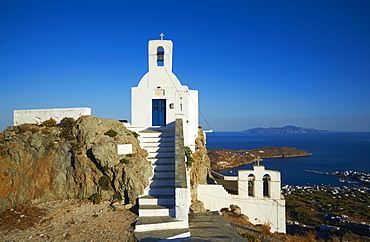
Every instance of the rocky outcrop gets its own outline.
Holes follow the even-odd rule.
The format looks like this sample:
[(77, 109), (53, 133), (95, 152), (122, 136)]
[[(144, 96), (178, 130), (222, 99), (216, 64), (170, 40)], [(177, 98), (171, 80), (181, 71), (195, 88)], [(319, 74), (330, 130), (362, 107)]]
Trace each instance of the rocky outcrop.
[(191, 205), (191, 210), (194, 212), (205, 212), (205, 209), (203, 203), (197, 199), (198, 195), (197, 194), (197, 189), (199, 184), (207, 184), (208, 180), (212, 178), (210, 164), (210, 160), (207, 153), (206, 144), (206, 138), (203, 131), (200, 126), (198, 132), (198, 137), (196, 138), (195, 145), (195, 151), (192, 155), (193, 161), (190, 172), (191, 197), (192, 202)]
[(213, 170), (217, 170), (235, 167), (241, 165), (255, 162), (258, 157), (263, 158), (283, 158), (288, 157), (309, 156), (313, 154), (293, 147), (262, 147), (260, 148), (248, 150), (244, 149), (237, 150), (219, 149), (210, 149), (208, 152), (211, 162), (211, 166)]
[[(84, 116), (75, 121), (67, 118), (57, 125), (52, 122), (45, 122), (41, 125), (25, 124), (18, 126), (8, 127), (0, 136), (0, 211), (4, 210), (29, 201), (36, 201), (40, 202), (59, 199), (86, 198), (91, 198), (95, 201), (102, 199), (111, 201), (122, 199), (129, 204), (135, 204), (137, 197), (143, 193), (144, 188), (148, 185), (152, 172), (151, 164), (146, 160), (147, 152), (141, 149), (135, 133), (125, 128), (123, 124), (116, 120), (110, 119), (104, 119), (92, 116)], [(126, 155), (117, 155), (117, 144), (132, 144), (133, 153)]]

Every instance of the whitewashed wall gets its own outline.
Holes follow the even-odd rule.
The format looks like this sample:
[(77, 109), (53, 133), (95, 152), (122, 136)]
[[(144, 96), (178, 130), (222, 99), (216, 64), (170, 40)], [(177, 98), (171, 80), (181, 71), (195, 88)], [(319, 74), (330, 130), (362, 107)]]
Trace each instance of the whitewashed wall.
[[(198, 185), (198, 199), (204, 203), (205, 208), (213, 211), (228, 207), (232, 204), (239, 206), (241, 208), (241, 212), (249, 217), (249, 221), (253, 224), (269, 224), (271, 227), (271, 232), (286, 233), (286, 228), (285, 205), (285, 200), (280, 191), (280, 171), (265, 170), (263, 166), (254, 166), (254, 170), (243, 170), (239, 171), (238, 179), (239, 187), (239, 195), (231, 195), (220, 185)], [(271, 197), (263, 197), (262, 192), (262, 178), (264, 174), (269, 174), (271, 178)], [(246, 179), (249, 174), (254, 174), (256, 178), (256, 181), (261, 181), (256, 183), (254, 187), (260, 191), (255, 191), (255, 197), (248, 197), (247, 192), (248, 179)], [(240, 189), (242, 184), (244, 185), (244, 189)], [(241, 190), (247, 191), (243, 193)]]
[(41, 109), (19, 110), (14, 110), (14, 125), (18, 125), (26, 123), (37, 124), (41, 124), (42, 122), (52, 118), (59, 122), (66, 117), (71, 117), (77, 119), (82, 116), (87, 115), (91, 115), (91, 108), (56, 108), (54, 109)]

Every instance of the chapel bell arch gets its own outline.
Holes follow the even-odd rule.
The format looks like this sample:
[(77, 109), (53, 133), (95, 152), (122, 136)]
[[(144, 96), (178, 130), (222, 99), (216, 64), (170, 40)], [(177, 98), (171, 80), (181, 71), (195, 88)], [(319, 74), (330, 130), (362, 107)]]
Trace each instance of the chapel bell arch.
[(265, 174), (263, 177), (263, 196), (266, 197), (270, 197), (270, 184), (271, 178), (269, 174)]
[(248, 177), (248, 196), (250, 197), (254, 197), (255, 195), (255, 190), (254, 192), (255, 186), (255, 176), (253, 174), (249, 174)]
[(157, 65), (160, 66), (164, 66), (164, 48), (162, 46), (158, 46), (157, 51)]

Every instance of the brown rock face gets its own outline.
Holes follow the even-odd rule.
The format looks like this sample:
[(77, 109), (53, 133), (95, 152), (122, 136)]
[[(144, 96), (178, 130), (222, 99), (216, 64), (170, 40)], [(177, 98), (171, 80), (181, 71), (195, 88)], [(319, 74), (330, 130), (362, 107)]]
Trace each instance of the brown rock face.
[[(119, 121), (111, 119), (104, 119), (92, 116), (84, 116), (75, 122), (71, 119), (67, 119), (59, 125), (36, 125), (24, 124), (19, 126), (9, 127), (0, 135), (0, 212), (28, 201), (36, 201), (40, 202), (57, 199), (88, 198), (98, 194), (102, 199), (111, 200), (124, 199), (126, 203), (135, 204), (137, 198), (148, 184), (152, 173), (151, 163), (146, 160), (147, 152), (141, 148), (135, 134), (127, 129)], [(132, 144), (134, 154), (126, 155), (117, 155), (117, 144)], [(104, 134), (110, 130), (116, 131), (116, 135)]]
[(191, 207), (192, 211), (197, 212), (205, 212), (204, 206), (202, 202), (197, 199), (197, 189), (199, 184), (207, 184), (207, 179), (213, 176), (211, 174), (210, 161), (207, 152), (204, 134), (201, 128), (199, 128), (198, 135), (195, 142), (196, 146), (195, 151), (192, 155), (194, 161), (191, 167), (190, 176), (191, 194), (192, 202)]

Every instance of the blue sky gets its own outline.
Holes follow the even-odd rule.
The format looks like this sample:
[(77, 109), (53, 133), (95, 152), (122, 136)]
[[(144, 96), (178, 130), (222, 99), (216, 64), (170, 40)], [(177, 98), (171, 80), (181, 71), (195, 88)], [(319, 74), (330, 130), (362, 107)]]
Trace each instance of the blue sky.
[[(313, 0), (267, 1), (232, 0), (228, 1), (93, 1), (49, 1), (1, 0), (0, 8), (0, 130), (12, 125), (13, 110), (18, 109), (69, 107), (91, 107), (93, 115), (105, 118), (130, 119), (130, 90), (147, 71), (147, 42), (152, 39), (158, 39), (161, 32), (174, 42), (174, 58), (173, 71), (183, 84), (198, 90), (201, 113), (213, 129), (219, 131), (236, 131), (257, 127), (283, 126), (290, 124), (303, 127), (339, 131), (370, 131), (370, 1)], [(199, 121), (205, 129), (209, 128), (202, 116)]]

